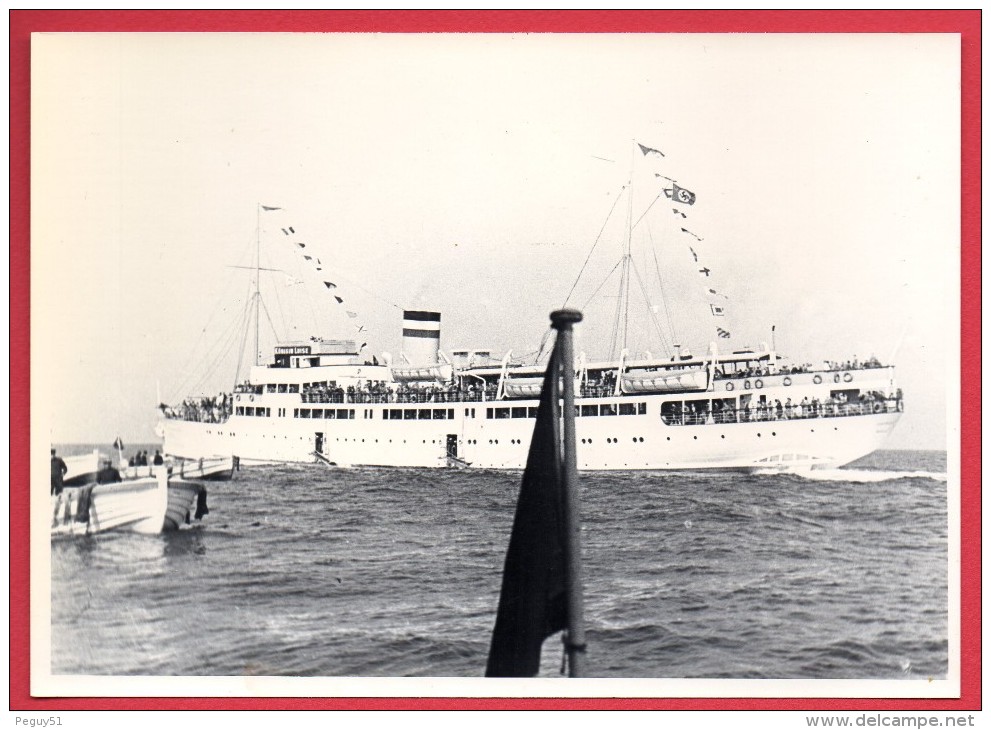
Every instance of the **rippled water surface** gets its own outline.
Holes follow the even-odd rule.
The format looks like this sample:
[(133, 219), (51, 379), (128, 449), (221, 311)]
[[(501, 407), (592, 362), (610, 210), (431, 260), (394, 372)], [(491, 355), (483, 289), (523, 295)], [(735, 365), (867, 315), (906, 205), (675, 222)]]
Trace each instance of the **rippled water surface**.
[[(56, 674), (378, 676), (481, 676), (484, 668), (521, 472), (382, 469), (331, 470), (317, 465), (246, 467), (231, 482), (209, 484), (210, 514), (202, 525), (160, 537), (121, 533), (52, 541), (52, 671)], [(947, 484), (943, 452), (881, 451), (846, 469), (801, 476), (639, 472), (583, 474), (581, 480), (589, 675), (604, 677), (893, 678), (945, 677), (947, 672)], [(553, 675), (560, 669), (561, 645), (555, 636), (545, 643), (542, 673)]]

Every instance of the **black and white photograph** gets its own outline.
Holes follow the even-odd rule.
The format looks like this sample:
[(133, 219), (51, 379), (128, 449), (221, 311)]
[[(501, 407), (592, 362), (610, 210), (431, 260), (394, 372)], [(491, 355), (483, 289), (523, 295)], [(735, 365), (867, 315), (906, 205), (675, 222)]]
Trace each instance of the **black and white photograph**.
[[(31, 689), (33, 696), (576, 697), (960, 697), (960, 684), (961, 52), (958, 34), (38, 33), (31, 38)], [(50, 461), (50, 495), (43, 496), (44, 458)]]

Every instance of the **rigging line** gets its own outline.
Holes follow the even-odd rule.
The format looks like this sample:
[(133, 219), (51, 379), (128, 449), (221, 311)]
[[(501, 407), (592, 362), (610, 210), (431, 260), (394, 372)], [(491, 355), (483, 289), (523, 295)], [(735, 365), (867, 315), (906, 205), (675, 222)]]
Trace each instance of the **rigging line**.
[(675, 331), (672, 317), (665, 293), (665, 289), (661, 275), (659, 263), (657, 256), (656, 246), (654, 244), (651, 230), (648, 225), (647, 231), (651, 246), (651, 250), (655, 265), (655, 269), (658, 279), (658, 285), (665, 314), (668, 326), (673, 342), (679, 340)]
[(647, 215), (658, 200), (660, 200), (662, 194), (658, 194), (655, 198), (648, 206), (645, 210), (633, 225), (631, 230), (636, 228), (640, 223)]
[(343, 277), (335, 273), (333, 278), (346, 282), (350, 286), (360, 289), (371, 296), (376, 298), (388, 305), (402, 311), (403, 307), (388, 300), (376, 293), (358, 284), (347, 277)]
[(202, 388), (206, 381), (218, 371), (221, 360), (225, 358), (235, 344), (238, 332), (247, 326), (249, 308), (245, 308), (234, 328), (229, 329), (225, 337), (216, 341), (217, 350), (210, 365), (202, 368), (199, 380), (195, 381), (193, 386), (190, 390), (194, 392)]
[(610, 341), (610, 359), (617, 359), (617, 346), (619, 343), (619, 337), (621, 318), (624, 302), (622, 294), (626, 280), (628, 276), (628, 264), (625, 257), (619, 262), (624, 264), (621, 271), (620, 284), (620, 294), (617, 298), (616, 309), (614, 316), (614, 323)]
[[(278, 286), (273, 285), (271, 288), (275, 299), (277, 308), (280, 316), (283, 328), (282, 331), (288, 333), (288, 326), (286, 322), (286, 318), (285, 311), (278, 293)], [(282, 273), (289, 275), (287, 271)], [(276, 335), (278, 337), (277, 332)]]
[(590, 250), (568, 294), (562, 307), (566, 307), (580, 280), (591, 257), (614, 211), (616, 206), (622, 198), (626, 189), (625, 185), (621, 187), (620, 192), (616, 197)]
[[(199, 349), (205, 335), (218, 311), (221, 311), (223, 302), (229, 302), (231, 298), (226, 295), (237, 279), (230, 276), (224, 289), (216, 300), (213, 308), (204, 326), (187, 356), (183, 361), (188, 362)], [(193, 371), (189, 370), (186, 374), (185, 379), (180, 383), (185, 386), (185, 381), (191, 377)]]
[(665, 335), (662, 332), (656, 314), (651, 307), (645, 284), (634, 261), (632, 261), (633, 270), (636, 277), (649, 312), (652, 321), (656, 330), (662, 346), (667, 346)]
[(246, 320), (242, 332), (242, 339), (238, 357), (234, 380), (234, 385), (236, 386), (240, 377), (244, 353), (249, 335), (250, 315), (250, 310), (254, 303), (251, 297), (246, 308)]
[(605, 285), (622, 262), (618, 261), (610, 271), (600, 285), (586, 301), (581, 308), (583, 310), (587, 307), (598, 294), (599, 292)]
[(272, 331), (273, 336), (278, 340), (279, 338), (279, 334), (276, 329), (264, 300), (261, 300), (261, 309), (265, 312), (267, 320)]
[(545, 348), (550, 338), (551, 333), (552, 329), (546, 329), (543, 334), (541, 340), (539, 347), (537, 351), (535, 361), (534, 359), (535, 364), (540, 362), (545, 350)]
[(229, 333), (227, 338), (223, 342), (223, 346), (217, 354), (210, 366), (201, 379), (195, 383), (193, 387), (190, 391), (191, 394), (202, 393), (205, 389), (206, 383), (213, 374), (218, 371), (221, 363), (228, 355), (236, 341), (236, 334), (234, 337)]
[[(223, 339), (215, 338), (212, 344), (202, 352), (198, 360), (186, 368), (177, 386), (170, 389), (170, 400), (174, 400), (190, 389), (190, 384), (199, 384), (195, 379), (198, 373), (202, 380), (203, 373), (212, 374), (208, 369), (206, 363), (213, 357), (214, 349), (222, 345)], [(235, 313), (228, 325), (223, 331), (228, 332), (238, 332), (244, 313), (240, 311)], [(197, 344), (201, 341), (207, 330), (208, 326), (202, 330), (201, 335), (197, 340)], [(185, 359), (188, 363), (190, 358)], [(247, 301), (251, 302), (249, 297)]]

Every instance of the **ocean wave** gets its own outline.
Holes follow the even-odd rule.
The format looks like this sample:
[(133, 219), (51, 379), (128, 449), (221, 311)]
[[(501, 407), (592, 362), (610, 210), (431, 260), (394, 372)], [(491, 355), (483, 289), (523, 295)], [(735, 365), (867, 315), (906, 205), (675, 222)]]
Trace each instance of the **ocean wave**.
[(923, 478), (943, 482), (947, 482), (947, 475), (943, 473), (926, 471), (891, 471), (848, 469), (825, 469), (823, 470), (812, 470), (796, 472), (796, 475), (807, 479), (821, 481), (842, 481), (860, 483), (874, 483), (895, 480), (915, 478)]

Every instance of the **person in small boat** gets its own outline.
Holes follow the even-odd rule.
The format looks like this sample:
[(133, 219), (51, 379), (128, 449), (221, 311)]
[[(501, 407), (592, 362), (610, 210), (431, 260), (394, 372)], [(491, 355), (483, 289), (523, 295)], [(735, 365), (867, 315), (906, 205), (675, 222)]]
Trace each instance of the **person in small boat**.
[(113, 468), (111, 460), (107, 459), (103, 461), (103, 467), (97, 472), (96, 479), (97, 484), (106, 484), (120, 482), (122, 481), (121, 476), (117, 469)]
[(63, 491), (63, 480), (67, 470), (67, 466), (63, 460), (56, 454), (56, 449), (52, 448), (51, 451), (51, 494), (58, 495)]

